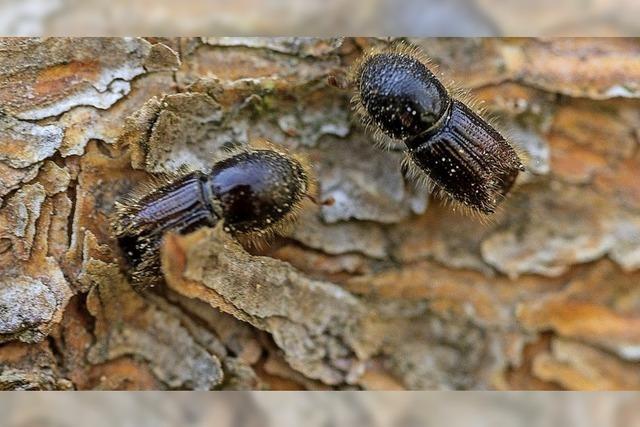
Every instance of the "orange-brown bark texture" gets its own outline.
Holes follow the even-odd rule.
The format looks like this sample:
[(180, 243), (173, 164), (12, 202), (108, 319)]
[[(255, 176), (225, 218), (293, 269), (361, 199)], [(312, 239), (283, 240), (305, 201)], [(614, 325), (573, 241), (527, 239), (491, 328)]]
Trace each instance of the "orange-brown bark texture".
[[(403, 173), (401, 150), (379, 148), (351, 110), (349, 89), (336, 84), (367, 47), (389, 43), (387, 39), (245, 38), (51, 38), (0, 40), (0, 389), (316, 389), (560, 389), (593, 390), (640, 389), (640, 39), (409, 39), (431, 58), (439, 73), (476, 97), (525, 156), (527, 171), (519, 176), (515, 189), (488, 222), (453, 209)], [(160, 249), (163, 283), (145, 291), (132, 288), (110, 225), (115, 201), (158, 173), (209, 169), (225, 148), (262, 138), (308, 157), (319, 184), (319, 199), (334, 202), (307, 206), (290, 232), (256, 247), (235, 240), (220, 227), (200, 229), (188, 235), (166, 234)]]

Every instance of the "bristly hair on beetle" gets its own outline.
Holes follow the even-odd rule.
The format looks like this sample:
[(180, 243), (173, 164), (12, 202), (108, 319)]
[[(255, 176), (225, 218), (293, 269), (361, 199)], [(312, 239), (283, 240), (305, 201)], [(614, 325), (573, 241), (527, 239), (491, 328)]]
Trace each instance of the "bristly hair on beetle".
[(221, 221), (225, 231), (244, 241), (255, 244), (275, 234), (283, 234), (292, 226), (306, 200), (315, 201), (316, 183), (310, 166), (305, 157), (287, 151), (264, 141), (253, 142), (250, 148), (242, 148), (229, 151), (208, 172), (194, 171), (178, 174), (163, 174), (141, 185), (130, 194), (117, 201), (112, 226), (117, 243), (121, 250), (132, 283), (138, 290), (160, 283), (162, 278), (159, 253), (162, 238), (167, 231), (185, 234), (204, 226), (214, 226)]
[(418, 48), (402, 43), (395, 43), (390, 46), (368, 50), (352, 67), (349, 76), (349, 82), (354, 91), (352, 103), (367, 128), (374, 128), (376, 141), (385, 143), (384, 138), (404, 143), (406, 155), (405, 163), (412, 175), (423, 178), (445, 198), (474, 212), (492, 214), (511, 189), (519, 173), (525, 169), (518, 152), (475, 107), (474, 103), (462, 90), (456, 89), (438, 79), (432, 70), (430, 62)]

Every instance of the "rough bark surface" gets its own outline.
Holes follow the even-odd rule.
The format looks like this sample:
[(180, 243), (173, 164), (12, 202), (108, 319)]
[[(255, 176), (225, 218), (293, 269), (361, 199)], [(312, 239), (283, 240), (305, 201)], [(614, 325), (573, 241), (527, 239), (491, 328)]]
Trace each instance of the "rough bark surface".
[[(402, 174), (402, 152), (379, 150), (350, 109), (350, 92), (328, 84), (328, 76), (340, 76), (368, 45), (387, 43), (376, 39), (247, 38), (129, 39), (0, 39), (0, 389), (640, 389), (640, 40), (634, 39), (415, 39), (444, 74), (477, 96), (528, 154), (528, 169), (499, 213), (487, 224), (452, 210)], [(217, 228), (166, 236), (161, 252), (166, 284), (140, 294), (129, 285), (109, 225), (115, 200), (155, 173), (178, 170), (185, 165), (206, 171), (226, 146), (262, 137), (308, 156), (318, 177), (321, 199), (334, 198), (334, 205), (308, 207), (291, 233), (260, 249), (244, 247)]]

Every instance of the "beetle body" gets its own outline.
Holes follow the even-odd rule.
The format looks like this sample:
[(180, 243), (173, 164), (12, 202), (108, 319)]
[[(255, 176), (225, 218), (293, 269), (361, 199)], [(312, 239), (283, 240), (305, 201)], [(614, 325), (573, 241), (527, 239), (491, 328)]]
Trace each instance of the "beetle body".
[(292, 222), (304, 198), (312, 191), (313, 183), (308, 166), (301, 158), (274, 150), (263, 149), (242, 151), (217, 162), (208, 174), (198, 171), (179, 176), (164, 175), (154, 184), (142, 187), (137, 194), (124, 199), (117, 203), (114, 225), (115, 236), (121, 249), (133, 283), (143, 287), (157, 282), (161, 278), (158, 253), (163, 235), (168, 231), (184, 234), (205, 226), (213, 226), (223, 220), (224, 230), (234, 235), (256, 237), (278, 232)]
[(514, 147), (490, 124), (462, 101), (453, 98), (445, 87), (429, 69), (417, 50), (403, 45), (397, 45), (389, 49), (368, 52), (353, 68), (351, 80), (356, 92), (354, 101), (365, 121), (389, 137), (404, 142), (409, 162), (451, 199), (477, 212), (491, 215), (512, 187), (519, 173), (524, 167)]

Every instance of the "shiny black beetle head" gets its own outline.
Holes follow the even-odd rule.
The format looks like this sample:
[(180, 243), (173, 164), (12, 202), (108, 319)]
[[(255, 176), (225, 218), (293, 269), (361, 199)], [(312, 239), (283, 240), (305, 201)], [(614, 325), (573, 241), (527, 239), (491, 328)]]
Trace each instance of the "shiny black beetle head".
[(451, 101), (446, 89), (420, 60), (400, 50), (373, 53), (365, 57), (356, 69), (353, 78), (356, 92), (365, 115), (386, 134), (392, 138), (401, 139), (418, 135), (430, 130), (446, 113)]
[(262, 232), (276, 226), (287, 217), (294, 213), (309, 190), (310, 179), (303, 163), (297, 159), (272, 150), (257, 150), (239, 153), (216, 164), (211, 172), (208, 184), (214, 201), (220, 210), (227, 230), (241, 233)]

